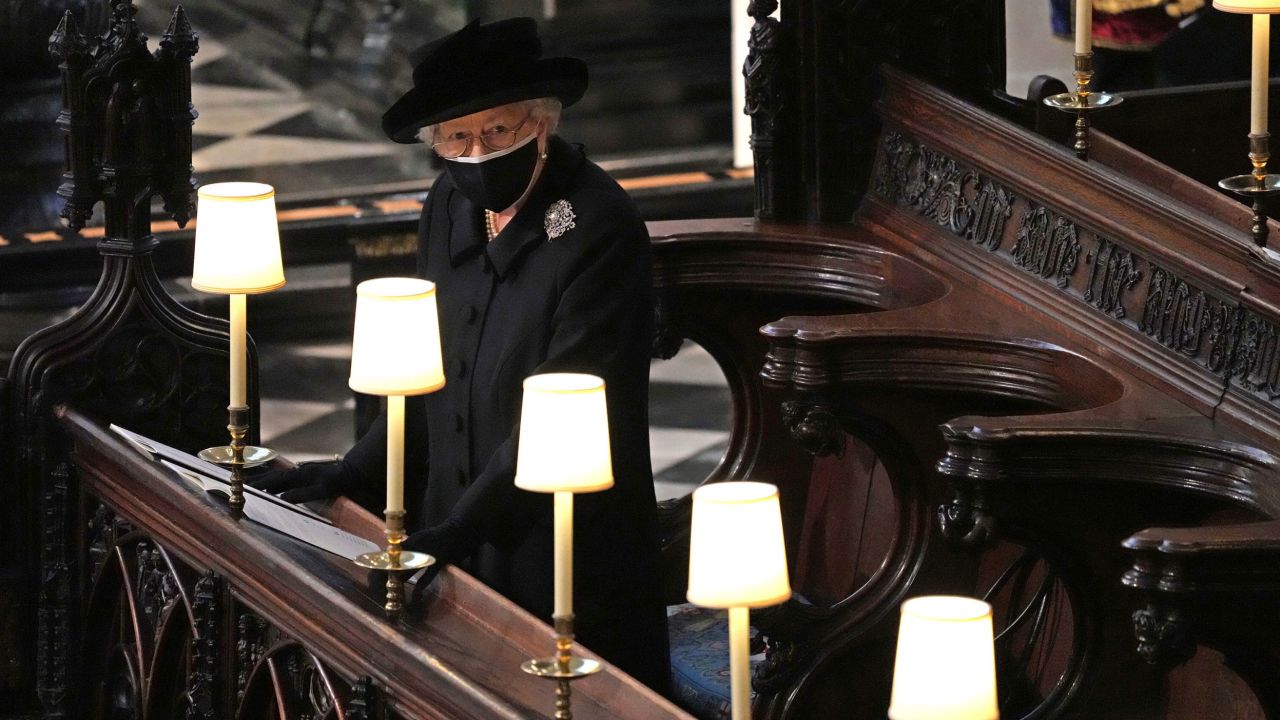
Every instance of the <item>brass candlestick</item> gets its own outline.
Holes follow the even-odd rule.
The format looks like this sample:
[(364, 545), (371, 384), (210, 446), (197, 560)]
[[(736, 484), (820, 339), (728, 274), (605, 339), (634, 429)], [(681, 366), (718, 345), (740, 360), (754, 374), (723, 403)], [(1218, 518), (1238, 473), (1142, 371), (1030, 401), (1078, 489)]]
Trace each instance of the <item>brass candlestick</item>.
[(572, 720), (570, 682), (599, 672), (603, 668), (599, 662), (591, 659), (572, 655), (573, 631), (574, 615), (555, 615), (553, 618), (556, 635), (556, 656), (532, 659), (522, 663), (521, 669), (528, 674), (556, 681), (556, 711), (553, 717), (557, 720)]
[(246, 445), (245, 441), (250, 427), (250, 410), (248, 406), (240, 405), (228, 406), (228, 429), (231, 441), (229, 445), (207, 448), (198, 452), (198, 457), (205, 461), (229, 468), (231, 473), (229, 505), (237, 517), (244, 511), (244, 470), (270, 461), (278, 455), (275, 451), (267, 448)]
[(402, 614), (404, 607), (404, 573), (411, 574), (435, 563), (435, 558), (428, 554), (402, 550), (402, 544), (406, 537), (404, 526), (405, 510), (392, 511), (388, 510), (385, 514), (386, 520), (385, 532), (388, 544), (385, 551), (362, 554), (354, 560), (358, 566), (387, 573), (385, 612), (389, 618), (396, 619)]
[(1089, 112), (1114, 107), (1122, 102), (1123, 98), (1114, 94), (1103, 92), (1092, 92), (1090, 88), (1094, 72), (1092, 66), (1093, 52), (1074, 54), (1074, 76), (1076, 84), (1076, 91), (1056, 94), (1044, 99), (1044, 103), (1050, 107), (1066, 112), (1076, 113), (1074, 142), (1073, 147), (1079, 159), (1087, 161), (1089, 150)]
[(1219, 182), (1220, 187), (1241, 197), (1252, 204), (1253, 214), (1251, 228), (1251, 235), (1256, 247), (1266, 249), (1268, 233), (1267, 218), (1265, 210), (1265, 201), (1280, 192), (1280, 175), (1270, 174), (1266, 171), (1270, 156), (1269, 149), (1269, 132), (1249, 134), (1250, 146), (1249, 158), (1253, 171), (1249, 174), (1239, 175), (1226, 178)]

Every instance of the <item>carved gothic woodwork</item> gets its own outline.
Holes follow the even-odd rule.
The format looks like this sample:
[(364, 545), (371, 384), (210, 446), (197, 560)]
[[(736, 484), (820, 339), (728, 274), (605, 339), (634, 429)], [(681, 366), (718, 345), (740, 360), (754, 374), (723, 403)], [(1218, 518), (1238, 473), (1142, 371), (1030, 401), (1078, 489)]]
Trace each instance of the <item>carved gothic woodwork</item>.
[(378, 693), (367, 677), (347, 683), (298, 642), (288, 639), (237, 600), (221, 576), (211, 571), (201, 572), (174, 555), (143, 532), (132, 529), (109, 508), (87, 494), (83, 498), (85, 514), (93, 518), (85, 549), (98, 560), (87, 577), (83, 607), (74, 606), (83, 616), (82, 646), (75, 653), (84, 660), (80, 683), (86, 690), (80, 712), (87, 718), (151, 717), (181, 720), (217, 720), (224, 718), (282, 717), (291, 720), (318, 720), (344, 716), (370, 718)]
[(745, 104), (742, 111), (751, 118), (750, 146), (753, 152), (756, 183), (755, 216), (760, 219), (786, 217), (792, 210), (793, 202), (785, 184), (778, 182), (788, 176), (786, 163), (791, 147), (783, 141), (786, 125), (780, 116), (786, 102), (787, 77), (784, 73), (786, 53), (781, 23), (771, 16), (778, 8), (777, 0), (751, 0), (746, 11), (754, 20), (748, 40), (748, 51), (742, 71), (745, 81)]
[[(26, 339), (16, 351), (7, 376), (5, 465), (7, 570), (24, 579), (20, 587), (39, 587), (39, 597), (19, 597), (18, 616), (27, 636), (12, 643), (22, 654), (40, 659), (34, 664), (39, 705), (48, 716), (76, 716), (84, 700), (77, 676), (78, 623), (73, 610), (83, 568), (74, 550), (78, 528), (74, 521), (78, 484), (65, 457), (70, 446), (51, 419), (51, 407), (69, 402), (86, 412), (176, 445), (199, 448), (222, 442), (226, 396), (226, 323), (194, 313), (173, 300), (162, 288), (151, 257), (158, 241), (151, 235), (151, 201), (158, 195), (169, 215), (183, 225), (192, 212), (191, 125), (196, 115), (190, 101), (190, 63), (198, 42), (181, 8), (177, 9), (154, 54), (134, 20), (135, 7), (125, 0), (114, 4), (108, 30), (102, 37), (84, 37), (70, 11), (49, 39), (49, 49), (61, 64), (64, 106), (57, 124), (66, 137), (66, 166), (59, 194), (65, 201), (62, 214), (72, 228), (81, 227), (96, 204), (102, 204), (106, 232), (98, 245), (102, 271), (92, 295), (71, 317)], [(256, 373), (251, 373), (249, 393), (256, 407)]]

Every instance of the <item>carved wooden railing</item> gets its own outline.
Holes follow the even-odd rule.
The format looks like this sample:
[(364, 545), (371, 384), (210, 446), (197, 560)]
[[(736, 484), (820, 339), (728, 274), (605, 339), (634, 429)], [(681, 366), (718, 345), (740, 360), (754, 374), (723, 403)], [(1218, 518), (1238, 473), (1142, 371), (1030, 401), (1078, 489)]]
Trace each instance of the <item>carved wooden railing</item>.
[[(69, 709), (75, 717), (254, 718), (515, 718), (548, 717), (554, 712), (553, 685), (519, 671), (522, 660), (546, 654), (555, 644), (551, 628), (460, 571), (447, 568), (396, 623), (382, 617), (382, 586), (351, 563), (247, 521), (236, 521), (218, 501), (170, 477), (164, 468), (144, 459), (102, 426), (72, 410), (61, 410), (60, 421), (74, 443), (74, 463), (61, 468), (79, 487), (79, 550), (87, 561), (72, 610), (81, 629), (81, 671)], [(581, 718), (689, 718), (685, 713), (608, 664), (603, 672), (573, 686), (573, 711)], [(366, 535), (377, 537), (376, 520), (363, 528)]]

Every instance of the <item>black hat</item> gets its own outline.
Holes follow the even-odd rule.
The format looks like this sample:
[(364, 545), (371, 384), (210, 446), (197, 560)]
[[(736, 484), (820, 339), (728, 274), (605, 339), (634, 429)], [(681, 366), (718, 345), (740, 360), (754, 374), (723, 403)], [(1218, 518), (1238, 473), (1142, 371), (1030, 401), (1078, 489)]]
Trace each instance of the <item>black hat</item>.
[(382, 116), (383, 131), (396, 143), (413, 143), (420, 128), (508, 103), (540, 97), (557, 97), (565, 107), (580, 99), (587, 86), (587, 66), (582, 60), (567, 57), (541, 58), (542, 46), (534, 19), (524, 16), (485, 24), (473, 21), (459, 31), (422, 46), (412, 53), (414, 87), (393, 104)]

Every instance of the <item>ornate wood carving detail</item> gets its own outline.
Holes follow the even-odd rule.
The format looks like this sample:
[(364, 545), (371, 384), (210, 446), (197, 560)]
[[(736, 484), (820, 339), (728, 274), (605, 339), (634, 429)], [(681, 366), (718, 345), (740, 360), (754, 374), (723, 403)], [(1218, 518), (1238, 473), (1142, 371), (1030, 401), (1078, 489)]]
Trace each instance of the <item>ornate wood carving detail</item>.
[(1043, 207), (1028, 207), (1021, 217), (1011, 254), (1016, 265), (1045, 279), (1053, 281), (1059, 288), (1066, 288), (1077, 266), (1081, 248), (1075, 224)]
[(811, 454), (818, 456), (828, 456), (840, 452), (843, 444), (843, 430), (831, 407), (802, 401), (787, 401), (782, 404), (783, 422), (793, 440)]
[(896, 202), (907, 206), (953, 233), (990, 250), (999, 249), (1015, 199), (1014, 195), (1000, 184), (974, 171), (963, 168), (954, 160), (897, 132), (886, 132), (882, 144), (882, 159), (873, 184), (876, 192)]
[(372, 678), (366, 676), (359, 679), (352, 687), (351, 696), (346, 708), (346, 720), (373, 720), (377, 719), (376, 690)]
[(1133, 254), (1105, 238), (1099, 237), (1097, 246), (1086, 255), (1086, 261), (1090, 266), (1090, 273), (1084, 295), (1084, 299), (1098, 309), (1117, 319), (1124, 319), (1127, 314), (1124, 300), (1126, 295), (1143, 275), (1137, 268)]
[[(83, 38), (69, 10), (49, 41), (49, 50), (61, 63), (66, 103), (57, 123), (68, 136), (65, 181), (57, 192), (67, 200), (61, 214), (73, 230), (83, 227), (95, 203), (105, 195), (134, 199), (140, 181), (152, 191), (142, 194), (146, 201), (152, 192), (162, 195), (166, 208), (181, 225), (191, 216), (193, 183), (190, 171), (191, 125), (196, 115), (190, 101), (190, 60), (198, 48), (198, 41), (179, 6), (154, 58), (146, 48), (147, 39), (134, 22), (135, 7), (127, 0), (115, 3), (109, 32), (95, 43)], [(97, 82), (100, 74), (131, 74), (132, 82)]]
[(1132, 613), (1134, 635), (1137, 642), (1137, 651), (1148, 663), (1174, 665), (1189, 659), (1195, 648), (1191, 640), (1191, 625), (1189, 619), (1180, 609), (1155, 603), (1149, 603)]
[(216, 688), (218, 669), (221, 664), (218, 633), (223, 591), (223, 581), (215, 574), (209, 571), (195, 584), (193, 608), (195, 624), (187, 689), (188, 706), (185, 720), (216, 720)]
[(1162, 268), (1155, 267), (1152, 273), (1140, 326), (1143, 331), (1166, 347), (1190, 357), (1198, 356), (1206, 332), (1210, 327), (1213, 312), (1221, 302)]
[[(1016, 266), (1036, 275), (1107, 317), (1141, 333), (1228, 383), (1274, 406), (1280, 406), (1280, 332), (1274, 322), (1176, 274), (1114, 240), (1082, 229), (1055, 209), (1014, 194), (991, 179), (897, 130), (883, 133), (872, 191), (941, 227), (955, 237), (976, 243)], [(1012, 228), (1006, 220), (1018, 217)], [(1079, 259), (1084, 256), (1085, 268), (1081, 269)]]
[(803, 645), (790, 639), (784, 639), (771, 636), (764, 636), (765, 659), (752, 672), (752, 687), (758, 693), (775, 693), (787, 688), (803, 665), (800, 661), (806, 656)]
[(767, 220), (779, 217), (781, 188), (786, 187), (781, 181), (777, 158), (778, 117), (783, 108), (783, 80), (781, 70), (783, 40), (779, 21), (769, 16), (778, 9), (778, 0), (750, 0), (747, 11), (754, 20), (748, 40), (748, 51), (742, 72), (745, 80), (745, 105), (742, 111), (751, 117), (752, 128), (750, 143), (754, 157), (756, 200), (756, 217)]
[(954, 497), (951, 501), (938, 507), (936, 514), (940, 532), (954, 546), (972, 549), (985, 547), (997, 538), (997, 523), (982, 492), (974, 487), (953, 484)]
[(236, 662), (237, 669), (236, 682), (238, 700), (242, 698), (251, 672), (265, 653), (267, 640), (267, 623), (260, 617), (250, 612), (241, 612), (238, 617), (237, 623)]
[(149, 541), (143, 541), (136, 544), (137, 566), (135, 585), (137, 592), (137, 604), (152, 628), (158, 628), (164, 615), (180, 596), (177, 578), (171, 571), (161, 550)]
[(43, 504), (43, 545), (41, 553), (41, 573), (39, 591), (39, 620), (37, 650), (37, 692), (46, 716), (65, 717), (70, 710), (68, 699), (70, 674), (71, 620), (72, 573), (69, 543), (69, 498), (72, 491), (73, 469), (67, 461), (56, 463), (44, 485)]
[(1232, 334), (1223, 336), (1234, 340), (1230, 376), (1233, 383), (1251, 392), (1259, 394), (1266, 400), (1274, 402), (1280, 394), (1280, 345), (1275, 324), (1253, 313), (1241, 311)]

